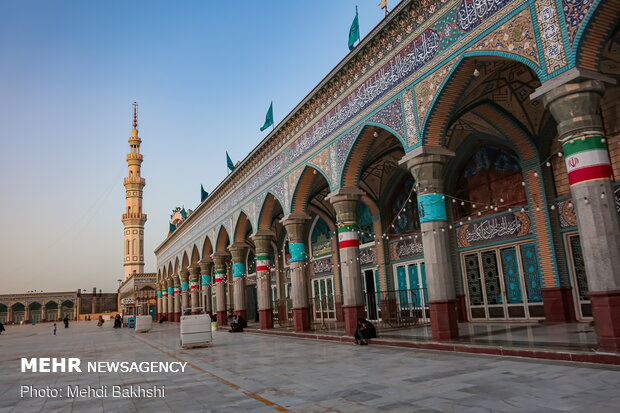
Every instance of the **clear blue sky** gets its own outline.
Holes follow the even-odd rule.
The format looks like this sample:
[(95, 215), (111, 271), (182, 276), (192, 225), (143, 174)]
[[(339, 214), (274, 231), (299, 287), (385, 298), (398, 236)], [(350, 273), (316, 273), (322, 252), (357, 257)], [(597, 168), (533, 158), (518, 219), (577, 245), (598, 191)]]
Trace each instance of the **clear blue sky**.
[(225, 150), (235, 162), (245, 157), (268, 132), (258, 132), (271, 99), (277, 123), (348, 53), (348, 31), (358, 3), (362, 38), (385, 17), (376, 0), (252, 1), (214, 1), (96, 0), (54, 1), (0, 0), (0, 215), (3, 219), (0, 241), (0, 293), (101, 288), (112, 292), (122, 276), (123, 228), (120, 218), (125, 206), (122, 178), (127, 174), (125, 158), (131, 126), (132, 101), (139, 102), (139, 131), (143, 142), (144, 210), (148, 215), (145, 240), (146, 271), (155, 271), (154, 248), (165, 239), (171, 210), (177, 206), (193, 208), (199, 203), (201, 183), (209, 192), (225, 177)]

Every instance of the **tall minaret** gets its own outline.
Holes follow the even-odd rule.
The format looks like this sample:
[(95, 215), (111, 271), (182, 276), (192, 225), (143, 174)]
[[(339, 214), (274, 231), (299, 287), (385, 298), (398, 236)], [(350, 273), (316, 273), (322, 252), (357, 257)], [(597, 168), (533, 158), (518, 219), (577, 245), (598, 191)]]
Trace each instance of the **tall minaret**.
[(124, 275), (125, 281), (132, 273), (144, 273), (144, 225), (147, 219), (147, 215), (142, 212), (142, 203), (143, 189), (145, 185), (145, 179), (140, 176), (141, 164), (144, 158), (140, 152), (140, 148), (141, 140), (138, 135), (137, 124), (137, 103), (133, 103), (133, 127), (131, 136), (128, 141), (130, 146), (130, 152), (126, 155), (126, 160), (128, 164), (128, 176), (124, 178), (124, 184), (126, 191), (126, 210), (122, 217), (122, 221), (124, 225)]

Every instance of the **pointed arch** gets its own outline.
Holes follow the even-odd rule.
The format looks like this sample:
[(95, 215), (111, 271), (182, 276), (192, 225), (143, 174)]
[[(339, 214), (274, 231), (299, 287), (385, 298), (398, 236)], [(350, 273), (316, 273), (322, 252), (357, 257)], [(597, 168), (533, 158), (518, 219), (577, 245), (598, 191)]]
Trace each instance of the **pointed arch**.
[(184, 252), (182, 258), (180, 270), (186, 270), (190, 263), (189, 258), (187, 252)]
[(212, 243), (209, 237), (210, 236), (206, 236), (204, 242), (202, 246), (202, 256), (201, 254), (202, 259), (206, 259), (212, 255), (213, 251)]
[(269, 191), (264, 198), (258, 217), (258, 226), (257, 230), (272, 230), (274, 218), (282, 214), (283, 214), (283, 205), (279, 199)]
[(242, 243), (249, 239), (247, 238), (248, 231), (252, 234), (252, 225), (249, 219), (247, 214), (242, 210), (239, 216), (235, 225), (234, 234), (234, 239), (233, 237), (235, 243)]
[(173, 274), (173, 266), (172, 261), (170, 262), (169, 263), (167, 276), (168, 278), (171, 277)]
[(306, 213), (308, 204), (310, 198), (319, 186), (322, 187), (327, 186), (329, 189), (329, 182), (323, 174), (319, 170), (312, 166), (306, 165), (303, 170), (293, 192), (293, 195), (291, 199), (291, 213)]
[[(498, 74), (498, 72), (491, 70), (485, 78), (483, 72), (486, 64), (510, 64), (520, 63), (519, 68), (530, 70), (537, 85), (540, 85), (540, 69), (532, 62), (518, 56), (508, 56), (504, 53), (486, 51), (482, 52), (470, 52), (462, 55), (453, 63), (449, 63), (444, 66), (446, 74), (441, 73), (441, 69), (430, 75), (414, 87), (415, 92), (419, 95), (421, 91), (434, 88), (434, 92), (427, 92), (433, 98), (419, 121), (423, 145), (434, 147), (445, 146), (449, 128), (462, 112), (469, 109), (462, 108), (463, 101), (472, 97), (466, 92), (470, 86), (474, 86), (488, 78)], [(533, 92), (533, 88), (526, 96)], [(484, 95), (477, 96), (482, 99)], [(416, 96), (419, 101), (421, 96)], [(434, 83), (439, 83), (438, 87)]]
[(195, 243), (192, 249), (190, 264), (197, 264), (200, 259), (200, 253)]
[(180, 263), (179, 261), (179, 257), (176, 257), (174, 266), (174, 270), (172, 274), (170, 275), (178, 276), (179, 272), (179, 267)]
[(226, 229), (223, 225), (221, 225), (218, 234), (216, 244), (216, 252), (225, 252), (227, 249), (228, 245), (230, 245), (230, 237), (227, 230)]
[(367, 124), (363, 127), (355, 139), (346, 157), (340, 177), (340, 187), (355, 188), (359, 187), (362, 173), (365, 167), (373, 161), (395, 151), (399, 151), (405, 154), (405, 147), (401, 139), (392, 134), (389, 129), (383, 126)]
[(568, 36), (574, 35), (573, 47), (570, 51), (570, 60), (578, 67), (587, 69), (603, 73), (607, 73), (606, 67), (601, 67), (606, 54), (614, 42), (616, 51), (620, 45), (620, 15), (617, 10), (620, 10), (620, 0), (594, 0), (591, 4), (590, 8), (581, 21), (577, 30)]

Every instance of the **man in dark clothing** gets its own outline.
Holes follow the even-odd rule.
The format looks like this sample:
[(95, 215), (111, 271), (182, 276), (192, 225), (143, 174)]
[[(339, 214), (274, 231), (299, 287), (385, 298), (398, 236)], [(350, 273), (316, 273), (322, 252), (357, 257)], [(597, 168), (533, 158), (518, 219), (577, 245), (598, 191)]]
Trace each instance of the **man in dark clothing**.
[(369, 321), (365, 319), (360, 317), (358, 318), (357, 327), (354, 336), (355, 340), (355, 344), (368, 345), (368, 339), (377, 337), (376, 333), (376, 329), (374, 325)]
[(115, 316), (114, 323), (114, 328), (121, 328), (122, 326), (122, 318), (119, 313)]
[(231, 330), (228, 332), (243, 332), (243, 329), (247, 327), (247, 324), (245, 320), (241, 316), (237, 315), (235, 315), (234, 317), (233, 315), (233, 320), (230, 325), (231, 325)]
[(64, 319), (63, 320), (65, 328), (68, 328), (69, 326), (69, 319), (68, 315), (65, 315)]
[(4, 330), (5, 332), (5, 328), (2, 322), (0, 322), (0, 335)]

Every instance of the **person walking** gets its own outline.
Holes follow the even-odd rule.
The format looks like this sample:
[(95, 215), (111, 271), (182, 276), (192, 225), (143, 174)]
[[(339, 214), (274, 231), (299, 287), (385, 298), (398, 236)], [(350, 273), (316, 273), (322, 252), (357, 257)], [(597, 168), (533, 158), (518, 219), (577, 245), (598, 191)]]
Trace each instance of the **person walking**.
[(100, 327), (104, 324), (104, 320), (102, 316), (100, 314), (98, 321), (97, 326)]
[(55, 335), (56, 337), (57, 333), (56, 335), (57, 331), (57, 325), (55, 322), (53, 325), (53, 335)]
[(0, 335), (4, 330), (5, 332), (5, 328), (2, 322), (0, 322)]
[(68, 315), (65, 315), (64, 319), (63, 320), (65, 328), (68, 328), (69, 326), (69, 319)]

